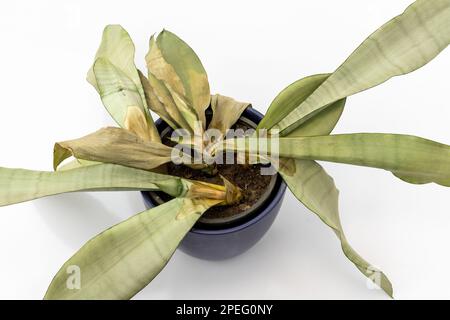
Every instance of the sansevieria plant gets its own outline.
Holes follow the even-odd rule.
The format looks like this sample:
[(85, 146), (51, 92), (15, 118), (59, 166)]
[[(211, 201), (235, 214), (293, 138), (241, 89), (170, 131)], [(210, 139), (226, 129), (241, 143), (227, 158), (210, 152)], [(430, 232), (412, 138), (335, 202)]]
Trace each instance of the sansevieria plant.
[[(392, 285), (384, 273), (375, 268), (352, 249), (345, 236), (340, 221), (338, 207), (338, 191), (332, 179), (315, 160), (336, 162), (378, 168), (390, 171), (397, 177), (409, 183), (422, 184), (434, 182), (443, 186), (450, 186), (450, 146), (411, 135), (368, 133), (330, 135), (342, 113), (347, 97), (380, 84), (395, 76), (406, 74), (426, 65), (450, 43), (450, 0), (418, 0), (408, 7), (405, 12), (386, 23), (367, 38), (333, 73), (312, 75), (294, 82), (276, 96), (254, 134), (243, 137), (230, 137), (226, 134), (249, 105), (221, 95), (211, 95), (207, 75), (198, 57), (190, 47), (174, 34), (166, 30), (150, 38), (146, 60), (148, 72), (145, 76), (134, 64), (135, 49), (129, 34), (119, 25), (110, 25), (105, 28), (101, 44), (86, 78), (99, 94), (104, 106), (119, 126), (101, 129), (82, 138), (56, 143), (54, 149), (53, 173), (19, 169), (0, 168), (0, 206), (7, 205), (66, 192), (106, 190), (111, 191), (136, 190), (164, 192), (173, 198), (158, 206), (142, 212), (108, 229), (90, 240), (63, 265), (52, 281), (45, 295), (45, 299), (129, 299), (147, 285), (164, 267), (182, 240), (206, 210), (214, 206), (228, 206), (241, 202), (242, 190), (224, 177), (220, 185), (169, 175), (166, 164), (172, 162), (212, 175), (216, 174), (217, 158), (225, 152), (233, 152), (245, 167), (248, 162), (271, 163), (282, 177), (293, 194), (336, 233), (345, 255), (361, 272), (384, 290), (389, 296), (393, 296)], [(171, 127), (189, 138), (163, 143), (149, 111), (154, 112)], [(82, 284), (76, 289), (67, 286), (68, 269), (75, 266), (82, 272)], [(208, 107), (212, 112), (210, 119), (206, 116)], [(216, 133), (212, 140), (210, 130)]]

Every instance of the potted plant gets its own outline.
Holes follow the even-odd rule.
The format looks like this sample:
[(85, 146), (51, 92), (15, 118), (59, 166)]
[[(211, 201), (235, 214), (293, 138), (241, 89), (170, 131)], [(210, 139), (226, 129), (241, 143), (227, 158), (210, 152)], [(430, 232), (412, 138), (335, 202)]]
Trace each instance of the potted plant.
[[(382, 83), (395, 76), (412, 72), (429, 62), (450, 43), (450, 0), (417, 0), (400, 15), (382, 26), (366, 39), (333, 73), (313, 75), (299, 80), (285, 88), (273, 101), (264, 117), (244, 103), (222, 95), (211, 95), (206, 73), (198, 57), (188, 45), (171, 32), (165, 31), (150, 39), (150, 48), (146, 58), (148, 70), (147, 77), (134, 65), (134, 46), (127, 32), (120, 25), (107, 26), (93, 65), (88, 74), (88, 80), (98, 92), (104, 105), (119, 126), (105, 128), (81, 138), (56, 143), (54, 149), (54, 172), (42, 172), (20, 169), (0, 168), (0, 205), (7, 205), (65, 192), (101, 190), (142, 190), (148, 209), (106, 230), (89, 241), (64, 264), (51, 283), (46, 294), (45, 299), (129, 299), (148, 284), (164, 267), (179, 245), (190, 254), (210, 259), (221, 259), (241, 253), (250, 247), (266, 232), (279, 210), (286, 185), (297, 198), (335, 232), (347, 257), (361, 272), (384, 290), (389, 296), (393, 295), (392, 285), (384, 273), (375, 268), (352, 249), (345, 236), (339, 219), (337, 190), (332, 179), (315, 160), (327, 161), (379, 168), (390, 171), (405, 182), (417, 184), (432, 183), (450, 187), (450, 146), (413, 136), (390, 134), (366, 133), (330, 135), (342, 113), (347, 97)], [(150, 110), (162, 118), (154, 123)], [(65, 164), (61, 163), (71, 157), (75, 159)]]

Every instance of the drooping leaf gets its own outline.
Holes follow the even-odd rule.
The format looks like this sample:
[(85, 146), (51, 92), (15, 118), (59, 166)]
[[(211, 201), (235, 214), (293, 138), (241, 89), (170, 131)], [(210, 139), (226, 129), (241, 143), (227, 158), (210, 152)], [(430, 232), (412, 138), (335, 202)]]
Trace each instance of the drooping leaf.
[(322, 83), (305, 101), (301, 103), (273, 128), (279, 129), (285, 136), (331, 103), (380, 84), (395, 76), (410, 73), (426, 64), (450, 44), (450, 0), (418, 0), (408, 7), (405, 12), (386, 23), (366, 39), (327, 80)]
[(140, 126), (146, 126), (147, 133), (141, 138), (145, 139), (150, 137), (152, 141), (160, 141), (159, 136), (147, 107), (144, 90), (137, 70), (134, 61), (135, 47), (128, 33), (120, 25), (108, 25), (104, 30), (101, 44), (96, 55), (94, 64), (88, 73), (87, 79), (99, 93), (103, 103), (110, 114), (120, 126), (127, 128), (125, 122), (128, 109), (131, 106), (139, 108), (146, 122)]
[(126, 191), (133, 190), (162, 191), (174, 197), (183, 197), (195, 199), (207, 199), (220, 200), (218, 204), (227, 205), (237, 202), (241, 197), (241, 190), (236, 186), (225, 180), (223, 185), (219, 185), (172, 176), (113, 164), (88, 164), (84, 166), (53, 172), (28, 170), (24, 169), (0, 168), (0, 206), (8, 205), (57, 194), (79, 191)]
[(153, 36), (150, 38), (149, 51), (146, 57), (146, 61), (149, 73), (149, 78), (150, 84), (154, 89), (156, 94), (162, 103), (166, 106), (166, 110), (173, 119), (177, 121), (180, 126), (193, 132), (194, 131), (195, 123), (200, 120), (194, 108), (188, 101), (186, 95), (186, 90), (182, 81), (172, 65), (167, 62), (164, 57)]
[(178, 177), (169, 176), (147, 171), (111, 164), (97, 164), (61, 171), (51, 172), (20, 169), (0, 168), (0, 206), (3, 206), (44, 197), (68, 192), (83, 191), (134, 190), (158, 190), (163, 191), (173, 196), (185, 196), (190, 188), (192, 183)]
[(182, 83), (185, 92), (180, 91), (176, 88), (171, 86), (179, 96), (186, 99), (186, 103), (195, 110), (198, 118), (202, 123), (204, 129), (206, 124), (205, 115), (205, 111), (208, 107), (210, 103), (210, 91), (209, 84), (206, 72), (199, 58), (189, 45), (174, 34), (164, 29), (158, 36), (156, 40), (156, 44), (160, 50), (165, 61), (172, 66)]
[(216, 129), (220, 131), (222, 135), (226, 135), (227, 130), (238, 120), (246, 108), (250, 106), (250, 103), (236, 101), (235, 99), (217, 94), (211, 97), (211, 107), (213, 111), (213, 116), (211, 121), (207, 129)]
[[(299, 201), (318, 216), (324, 223), (332, 229), (340, 240), (342, 249), (346, 257), (366, 276), (386, 292), (389, 296), (393, 297), (393, 289), (391, 283), (384, 273), (373, 266), (365, 260), (351, 247), (346, 238), (343, 230), (339, 216), (339, 208), (338, 201), (339, 193), (335, 185), (333, 180), (317, 162), (309, 160), (301, 160), (285, 159), (291, 163), (286, 166), (280, 166), (279, 172), (289, 188)], [(291, 168), (289, 170), (283, 169), (287, 167)]]
[[(187, 119), (191, 120), (193, 119), (196, 121), (194, 114), (188, 114), (186, 118), (185, 117), (178, 108), (173, 97), (167, 88), (165, 84), (150, 73), (149, 72), (148, 77), (149, 83), (154, 90), (155, 95), (162, 104), (165, 110), (169, 115), (177, 124), (175, 128), (184, 128), (190, 132), (194, 132), (191, 125)], [(159, 105), (155, 104), (151, 106), (151, 110), (157, 113), (162, 117), (164, 116), (164, 112), (160, 112)]]
[[(240, 150), (240, 152), (249, 152), (253, 154), (277, 154), (281, 158), (292, 158), (306, 160), (320, 160), (379, 168), (390, 171), (407, 182), (418, 183), (428, 183), (433, 182), (446, 186), (450, 186), (450, 146), (422, 138), (408, 135), (373, 133), (356, 133), (325, 136), (305, 137), (285, 137), (277, 139), (261, 139), (266, 141), (251, 142), (247, 141), (225, 141), (222, 146), (228, 150)], [(255, 146), (259, 147), (258, 151)]]
[[(270, 105), (268, 110), (264, 117), (258, 125), (258, 129), (269, 129), (278, 123), (288, 115), (293, 110), (298, 106), (310, 95), (328, 78), (329, 74), (318, 74), (303, 78), (293, 83), (280, 92)], [(345, 103), (345, 98), (333, 103), (327, 108), (297, 127), (296, 129), (289, 133), (289, 136), (306, 136), (325, 135), (330, 133), (336, 125), (343, 111)]]
[(54, 166), (55, 170), (61, 162), (71, 156), (81, 159), (92, 161), (97, 161), (107, 163), (112, 163), (140, 169), (150, 170), (170, 161), (173, 149), (158, 142), (145, 141), (128, 130), (114, 127), (106, 127), (82, 138), (56, 143), (54, 150)]
[(182, 127), (178, 123), (169, 113), (168, 109), (175, 109), (177, 116), (181, 117), (173, 102), (173, 107), (170, 107), (170, 104), (163, 104), (163, 99), (160, 101), (154, 89), (150, 84), (149, 80), (139, 71), (139, 73), (144, 90), (147, 101), (147, 104), (151, 110), (158, 114), (171, 128), (176, 129)]
[[(151, 36), (149, 44), (149, 51), (146, 57), (146, 61), (149, 72), (155, 76), (158, 80), (163, 81), (171, 92), (175, 92), (182, 97), (186, 97), (186, 90), (182, 81), (180, 77), (171, 64), (167, 62), (165, 57), (161, 51), (157, 42), (153, 36)], [(180, 59), (183, 57), (179, 56), (177, 57)]]
[(105, 106), (113, 118), (117, 121), (120, 126), (133, 131), (137, 128), (141, 128), (137, 132), (141, 138), (147, 141), (154, 141), (159, 142), (160, 138), (157, 132), (145, 103), (143, 101), (140, 93), (136, 84), (127, 77), (121, 70), (117, 68), (107, 60), (102, 58), (98, 58), (93, 67), (96, 78), (100, 96)]
[[(338, 199), (339, 193), (333, 180), (317, 162), (310, 160), (300, 160), (281, 158), (275, 164), (284, 181), (297, 199), (313, 212), (328, 226), (335, 232), (341, 243), (342, 250), (346, 256), (363, 274), (374, 282), (392, 298), (393, 292), (392, 285), (384, 273), (372, 266), (357, 253), (349, 244), (345, 236), (339, 217)], [(307, 98), (329, 75), (323, 74), (304, 78), (295, 82), (282, 91), (274, 100), (258, 128), (270, 128), (277, 123), (293, 109)], [(345, 103), (345, 99), (341, 99), (328, 108), (308, 120), (292, 132), (288, 136), (306, 136), (327, 135), (333, 130), (342, 113)]]
[[(140, 213), (98, 235), (89, 241), (73, 256), (64, 264), (54, 278), (47, 291), (44, 299), (129, 299), (151, 282), (164, 267), (185, 235), (205, 211), (220, 200), (209, 200), (181, 198), (176, 198), (157, 207)], [(74, 274), (70, 274), (71, 270), (75, 270)]]
[[(104, 29), (100, 46), (96, 54), (94, 61), (95, 61), (99, 58), (106, 59), (118, 69), (132, 81), (136, 84), (140, 83), (139, 77), (137, 71), (134, 61), (135, 49), (133, 42), (127, 31), (119, 25), (108, 25)], [(98, 92), (99, 90), (98, 85), (93, 68), (88, 71), (87, 80)], [(142, 90), (142, 97), (144, 97)]]

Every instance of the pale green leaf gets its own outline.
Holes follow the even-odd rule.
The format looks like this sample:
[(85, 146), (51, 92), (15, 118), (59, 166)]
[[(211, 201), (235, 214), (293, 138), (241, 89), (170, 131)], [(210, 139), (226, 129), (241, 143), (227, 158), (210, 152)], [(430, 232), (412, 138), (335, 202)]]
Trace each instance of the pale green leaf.
[[(167, 109), (171, 109), (170, 104), (166, 107), (163, 103), (158, 97), (155, 90), (150, 84), (149, 80), (139, 71), (139, 73), (144, 90), (147, 102), (147, 104), (151, 110), (158, 114), (171, 128), (176, 129), (182, 127), (172, 117)], [(173, 108), (175, 108), (177, 118), (179, 116), (181, 117), (178, 111), (175, 106), (173, 102)]]
[[(128, 78), (137, 85), (140, 82), (134, 60), (135, 52), (135, 47), (131, 38), (126, 30), (119, 25), (107, 25), (104, 30), (101, 43), (94, 60), (95, 61), (99, 58), (106, 59), (124, 74)], [(87, 78), (88, 82), (92, 84), (97, 91), (99, 91), (98, 85), (93, 68), (91, 68), (88, 72)], [(144, 97), (143, 90), (142, 92), (142, 97)]]
[(302, 102), (273, 128), (279, 129), (285, 136), (317, 113), (336, 101), (380, 84), (394, 76), (406, 74), (415, 70), (426, 64), (450, 44), (450, 0), (418, 0), (408, 7), (405, 12), (386, 23), (366, 39), (329, 78), (320, 85), (306, 100)]
[[(293, 83), (280, 92), (270, 105), (268, 110), (264, 117), (258, 125), (258, 129), (269, 129), (278, 123), (288, 115), (293, 110), (298, 106), (310, 95), (328, 78), (329, 74), (318, 74), (303, 78)], [(325, 135), (330, 133), (336, 125), (343, 111), (345, 103), (345, 98), (333, 103), (327, 108), (302, 124), (290, 133), (289, 136), (306, 136)]]
[(68, 192), (83, 191), (130, 190), (158, 190), (163, 191), (173, 196), (185, 196), (191, 187), (191, 183), (178, 177), (169, 176), (147, 171), (111, 164), (97, 164), (61, 171), (51, 172), (20, 169), (0, 168), (0, 206), (3, 206), (39, 198)]
[(149, 83), (155, 94), (161, 104), (160, 106), (155, 100), (155, 103), (150, 105), (151, 110), (159, 114), (163, 120), (167, 113), (170, 118), (174, 121), (176, 125), (174, 128), (183, 128), (189, 131), (189, 132), (193, 132), (193, 124), (189, 123), (193, 118), (195, 122), (196, 120), (195, 115), (188, 110), (184, 115), (179, 109), (172, 95), (165, 85), (163, 81), (159, 80), (153, 75), (149, 71), (148, 77)]
[(279, 172), (289, 188), (299, 201), (300, 201), (320, 218), (326, 225), (333, 229), (340, 241), (342, 249), (346, 257), (366, 276), (386, 292), (389, 296), (393, 297), (393, 289), (391, 283), (384, 273), (373, 266), (365, 260), (351, 247), (346, 238), (340, 221), (338, 199), (339, 193), (335, 185), (333, 180), (317, 162), (309, 160), (300, 160), (284, 159), (285, 164), (279, 168)]
[[(392, 285), (384, 273), (374, 267), (365, 260), (349, 245), (342, 228), (339, 216), (338, 199), (339, 194), (333, 180), (317, 162), (309, 160), (298, 160), (282, 158), (278, 165), (278, 170), (286, 184), (296, 197), (300, 201), (313, 212), (328, 226), (335, 232), (341, 243), (342, 250), (348, 259), (366, 276), (382, 288), (391, 298), (393, 294)], [(280, 121), (284, 116), (308, 97), (329, 75), (323, 74), (304, 78), (295, 82), (282, 91), (274, 100), (264, 118), (258, 127), (269, 128)], [(304, 136), (327, 135), (333, 130), (343, 111), (345, 98), (336, 102), (331, 106), (310, 119), (291, 132), (288, 136)]]
[(114, 119), (121, 126), (126, 128), (126, 117), (128, 108), (132, 106), (137, 107), (142, 111), (142, 116), (147, 132), (142, 138), (150, 137), (152, 141), (160, 141), (160, 139), (148, 109), (144, 90), (138, 72), (134, 63), (134, 58), (135, 50), (134, 45), (128, 33), (120, 25), (108, 25), (104, 31), (102, 41), (96, 55), (94, 64), (88, 73), (87, 79), (100, 94), (103, 104)]
[[(155, 278), (167, 263), (185, 235), (200, 217), (203, 212), (218, 202), (218, 200), (196, 200), (185, 198), (176, 198), (157, 207), (140, 213), (92, 238), (73, 256), (64, 264), (54, 278), (47, 291), (44, 299), (129, 299), (142, 289)], [(79, 271), (79, 289), (73, 286), (72, 270)]]
[(355, 134), (348, 134), (308, 137), (285, 137), (277, 139), (261, 139), (257, 141), (249, 141), (254, 138), (239, 138), (246, 141), (226, 140), (221, 147), (227, 150), (236, 150), (262, 156), (266, 154), (273, 155), (277, 154), (281, 158), (291, 158), (307, 160), (318, 160), (372, 167), (388, 170), (404, 180), (413, 183), (428, 183), (433, 182), (446, 186), (450, 186), (450, 146), (422, 138), (408, 135), (373, 133), (357, 133)]
[[(178, 124), (183, 126), (183, 128), (193, 131), (196, 123), (200, 119), (191, 104), (188, 104), (186, 96), (186, 90), (182, 81), (172, 65), (167, 62), (164, 57), (153, 36), (151, 36), (149, 44), (149, 51), (146, 57), (146, 61), (149, 73), (150, 84), (154, 89), (156, 94), (165, 106), (167, 111), (173, 118), (177, 120)], [(174, 108), (177, 110), (172, 110)]]

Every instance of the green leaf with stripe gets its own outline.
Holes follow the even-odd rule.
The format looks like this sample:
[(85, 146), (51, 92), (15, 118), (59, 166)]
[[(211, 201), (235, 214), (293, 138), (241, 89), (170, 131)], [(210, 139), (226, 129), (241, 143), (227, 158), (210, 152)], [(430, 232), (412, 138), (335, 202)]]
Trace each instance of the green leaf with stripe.
[(327, 80), (322, 83), (306, 100), (302, 102), (275, 126), (283, 135), (287, 135), (303, 123), (334, 102), (382, 83), (395, 76), (406, 74), (415, 70), (425, 65), (450, 44), (450, 0), (418, 0), (408, 7), (404, 13), (392, 19), (377, 30), (364, 41)]
[(96, 164), (57, 172), (37, 171), (23, 169), (3, 168), (0, 167), (0, 206), (8, 205), (53, 195), (70, 192), (83, 191), (105, 191), (144, 190), (159, 190), (175, 197), (182, 196), (186, 196), (193, 183), (181, 178), (112, 164)]
[(386, 292), (389, 296), (393, 297), (393, 290), (392, 285), (387, 277), (384, 273), (373, 266), (364, 259), (351, 247), (346, 238), (340, 221), (339, 214), (338, 198), (339, 194), (333, 180), (317, 162), (309, 160), (302, 160), (284, 159), (282, 162), (284, 166), (280, 166), (279, 171), (289, 188), (299, 201), (318, 216), (324, 223), (332, 229), (340, 240), (342, 249), (346, 257), (366, 276)]
[[(329, 227), (334, 231), (341, 243), (342, 250), (347, 258), (366, 276), (392, 297), (393, 289), (389, 280), (383, 272), (374, 267), (364, 259), (351, 247), (346, 238), (340, 220), (338, 202), (339, 193), (333, 180), (317, 162), (310, 160), (300, 160), (285, 158), (281, 158), (278, 164), (278, 170), (288, 187), (298, 200), (314, 213)], [(330, 75), (326, 74), (319, 74), (300, 79), (283, 90), (274, 100), (258, 128), (270, 128), (310, 95)], [(328, 108), (311, 118), (288, 135), (291, 136), (306, 136), (327, 135), (333, 130), (341, 115), (345, 104), (345, 99), (341, 99)]]
[(187, 104), (195, 110), (199, 120), (203, 123), (203, 128), (205, 128), (206, 122), (205, 115), (205, 111), (208, 107), (210, 103), (210, 89), (207, 74), (199, 58), (192, 48), (175, 34), (167, 30), (163, 30), (157, 37), (156, 42), (165, 60), (171, 65), (181, 81), (184, 90), (175, 92), (185, 99)]
[(450, 146), (415, 136), (395, 134), (371, 133), (357, 133), (353, 134), (346, 134), (309, 137), (284, 137), (277, 139), (260, 139), (260, 141), (250, 141), (257, 138), (242, 138), (235, 140), (226, 140), (221, 147), (227, 150), (236, 150), (261, 156), (267, 155), (277, 155), (281, 158), (291, 158), (305, 160), (319, 160), (385, 169), (392, 172), (397, 176), (408, 182), (421, 184), (434, 182), (444, 186), (450, 186)]
[[(45, 299), (129, 299), (151, 282), (165, 266), (185, 235), (208, 208), (218, 203), (219, 200), (176, 198), (157, 207), (140, 213), (108, 229), (90, 240), (61, 267), (48, 288)], [(78, 276), (79, 283), (74, 277)]]
[[(267, 112), (264, 117), (258, 125), (258, 129), (270, 129), (283, 119), (293, 110), (299, 105), (310, 95), (328, 78), (330, 74), (318, 74), (303, 78), (293, 83), (280, 92), (272, 102)], [(328, 134), (333, 130), (341, 116), (345, 106), (346, 98), (333, 102), (330, 106), (302, 124), (290, 133), (289, 136), (307, 136), (324, 135)]]

